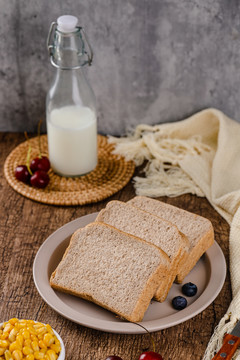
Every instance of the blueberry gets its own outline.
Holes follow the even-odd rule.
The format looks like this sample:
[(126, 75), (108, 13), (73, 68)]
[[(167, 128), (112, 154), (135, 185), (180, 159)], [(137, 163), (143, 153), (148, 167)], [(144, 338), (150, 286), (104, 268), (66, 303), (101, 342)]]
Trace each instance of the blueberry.
[(191, 297), (195, 295), (196, 295), (197, 291), (198, 290), (196, 285), (190, 282), (187, 283), (182, 286), (182, 290), (183, 294), (189, 297)]
[(173, 307), (177, 310), (181, 310), (185, 308), (187, 305), (187, 301), (184, 297), (180, 296), (177, 296), (172, 299), (172, 303)]

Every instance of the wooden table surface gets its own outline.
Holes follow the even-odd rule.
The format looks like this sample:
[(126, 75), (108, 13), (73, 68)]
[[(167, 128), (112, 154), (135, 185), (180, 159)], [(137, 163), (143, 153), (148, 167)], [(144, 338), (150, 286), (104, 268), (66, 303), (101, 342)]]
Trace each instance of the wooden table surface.
[[(98, 211), (104, 207), (108, 201), (114, 199), (126, 201), (135, 195), (132, 182), (110, 198), (95, 204), (83, 206), (71, 206), (67, 207), (46, 205), (32, 201), (20, 195), (9, 186), (3, 175), (3, 167), (6, 157), (17, 145), (25, 140), (23, 134), (0, 133), (0, 155), (1, 165), (0, 188), (0, 322), (13, 317), (35, 319), (42, 322), (51, 324), (60, 334), (64, 341), (66, 349), (66, 359), (71, 360), (105, 360), (107, 356), (114, 354), (120, 356), (125, 360), (133, 360), (138, 359), (139, 354), (150, 345), (149, 334), (140, 334), (136, 335), (107, 333), (84, 327), (66, 319), (58, 314), (43, 301), (35, 287), (32, 274), (33, 261), (40, 246), (51, 233), (68, 222), (84, 215)], [(225, 313), (231, 300), (231, 293), (230, 280), (228, 271), (225, 283), (220, 293), (211, 305), (195, 317), (176, 326), (159, 331), (152, 334), (158, 352), (162, 354), (164, 360), (180, 360), (201, 359), (214, 328)], [(215, 239), (220, 246), (225, 256), (229, 269), (229, 251), (228, 246), (229, 226), (223, 219), (212, 207), (206, 199), (190, 195), (186, 195), (173, 198), (158, 198), (168, 203), (175, 205), (204, 216), (212, 221), (215, 233)]]

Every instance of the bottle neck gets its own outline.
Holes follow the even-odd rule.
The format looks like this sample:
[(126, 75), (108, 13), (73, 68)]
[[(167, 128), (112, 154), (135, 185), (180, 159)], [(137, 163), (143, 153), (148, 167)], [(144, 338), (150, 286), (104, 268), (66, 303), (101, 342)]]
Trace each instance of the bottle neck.
[(55, 79), (55, 81), (61, 81), (63, 84), (64, 86), (64, 81), (68, 81), (69, 82), (70, 80), (73, 81), (73, 79), (78, 78), (79, 82), (80, 81), (86, 80), (86, 77), (83, 68), (81, 67), (74, 69), (76, 68), (67, 68), (69, 69), (62, 68), (58, 67), (60, 68), (56, 68)]
[(57, 30), (55, 31), (54, 42), (51, 59), (52, 64), (56, 67), (65, 70), (71, 70), (78, 69), (86, 64), (86, 60), (84, 43), (81, 35), (80, 28), (77, 28), (75, 32), (65, 34)]

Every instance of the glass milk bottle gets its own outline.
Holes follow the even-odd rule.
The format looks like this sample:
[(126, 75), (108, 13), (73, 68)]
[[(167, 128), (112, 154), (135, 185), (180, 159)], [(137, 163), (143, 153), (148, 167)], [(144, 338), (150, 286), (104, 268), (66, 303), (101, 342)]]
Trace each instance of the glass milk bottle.
[[(97, 126), (95, 102), (94, 94), (83, 72), (82, 67), (87, 64), (91, 66), (92, 58), (92, 51), (85, 34), (82, 28), (77, 26), (78, 19), (75, 16), (65, 15), (58, 18), (56, 23), (52, 23), (49, 33), (48, 40), (48, 46), (51, 62), (56, 69), (55, 79), (47, 95), (46, 105), (47, 130), (49, 157), (53, 171), (62, 176), (71, 177), (83, 175), (94, 170), (97, 164)], [(90, 54), (89, 56), (85, 49), (85, 42), (88, 46)], [(53, 34), (53, 44), (50, 43)]]

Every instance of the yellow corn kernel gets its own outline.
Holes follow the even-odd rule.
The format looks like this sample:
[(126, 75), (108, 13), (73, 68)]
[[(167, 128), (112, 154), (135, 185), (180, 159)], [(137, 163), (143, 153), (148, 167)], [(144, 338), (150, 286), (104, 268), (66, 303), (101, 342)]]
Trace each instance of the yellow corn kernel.
[(39, 350), (38, 342), (34, 340), (35, 341), (32, 341), (31, 345), (34, 352), (40, 351)]
[(24, 346), (22, 352), (23, 350), (23, 354), (26, 355), (32, 354), (33, 352), (32, 348), (29, 346)]
[(12, 354), (13, 359), (16, 360), (22, 360), (23, 359), (23, 355), (21, 351), (19, 350), (14, 350)]
[(37, 335), (36, 331), (32, 326), (28, 326), (30, 327), (27, 327), (27, 331), (29, 331), (29, 333), (33, 335)]
[(57, 355), (54, 351), (50, 349), (50, 350), (47, 351), (46, 355), (48, 355), (50, 360), (56, 360), (58, 356)]
[(35, 352), (34, 353), (34, 358), (38, 360), (39, 359), (44, 359), (44, 353), (40, 352), (41, 351), (37, 351)]
[(2, 340), (4, 340), (8, 339), (9, 334), (10, 333), (6, 332), (2, 334), (0, 338)]
[(32, 341), (35, 341), (33, 340), (38, 341), (38, 339), (36, 335), (31, 334), (30, 337)]
[(27, 339), (25, 340), (23, 345), (29, 347), (31, 347), (31, 343), (32, 343), (31, 339)]
[(15, 327), (11, 330), (10, 335), (11, 333), (16, 336), (18, 332), (18, 329)]
[[(42, 349), (46, 349), (47, 347), (47, 346), (44, 342), (44, 340), (39, 340), (39, 344), (38, 342), (40, 348)], [(46, 333), (45, 335), (47, 335)]]
[(12, 342), (16, 341), (16, 336), (12, 334), (9, 334), (8, 340), (12, 343)]
[(23, 336), (20, 334), (16, 336), (16, 341), (19, 345), (20, 346), (22, 347), (24, 340)]
[(61, 349), (60, 343), (59, 345), (57, 344), (51, 344), (50, 346), (50, 350), (51, 349), (57, 353), (60, 353)]
[(22, 333), (23, 338), (26, 339), (30, 338), (30, 332), (26, 330), (25, 329)]
[(12, 324), (10, 325), (15, 325), (15, 323), (19, 321), (18, 320), (17, 318), (10, 318), (12, 319), (8, 320), (8, 323)]
[(18, 332), (17, 328), (15, 326), (10, 332), (8, 338), (10, 342), (14, 342), (16, 340), (16, 336)]
[(3, 348), (7, 348), (9, 345), (9, 341), (7, 340), (0, 340), (0, 347)]
[(5, 327), (4, 325), (3, 333), (8, 332), (10, 332), (13, 328), (15, 326), (11, 325), (13, 324), (7, 323)]
[(47, 332), (47, 328), (45, 326), (41, 326), (43, 327), (39, 328), (36, 330), (37, 334), (38, 335), (42, 335), (46, 333)]
[(33, 354), (30, 354), (26, 356), (26, 360), (34, 360), (35, 359)]
[(47, 332), (53, 335), (54, 335), (54, 332), (49, 324), (46, 324)]
[(12, 343), (9, 345), (9, 349), (11, 353), (12, 352), (15, 350), (22, 350), (22, 346), (16, 341)]
[(47, 333), (46, 333), (43, 338), (43, 342), (47, 345), (46, 346), (50, 347), (49, 346), (54, 343), (54, 338), (51, 334)]
[(0, 347), (0, 356), (3, 355), (6, 349), (7, 348), (4, 348)]
[(38, 322), (34, 324), (33, 327), (35, 330), (39, 329), (39, 328), (43, 327), (43, 324)]
[(28, 322), (28, 324), (34, 325), (36, 322), (33, 320), (27, 320)]
[(11, 352), (8, 350), (6, 350), (4, 354), (5, 358), (5, 360), (13, 360)]
[[(21, 321), (21, 319), (18, 323), (18, 327), (19, 329), (23, 329), (26, 328), (27, 324), (25, 319), (25, 321)], [(16, 327), (16, 324), (15, 325)]]

